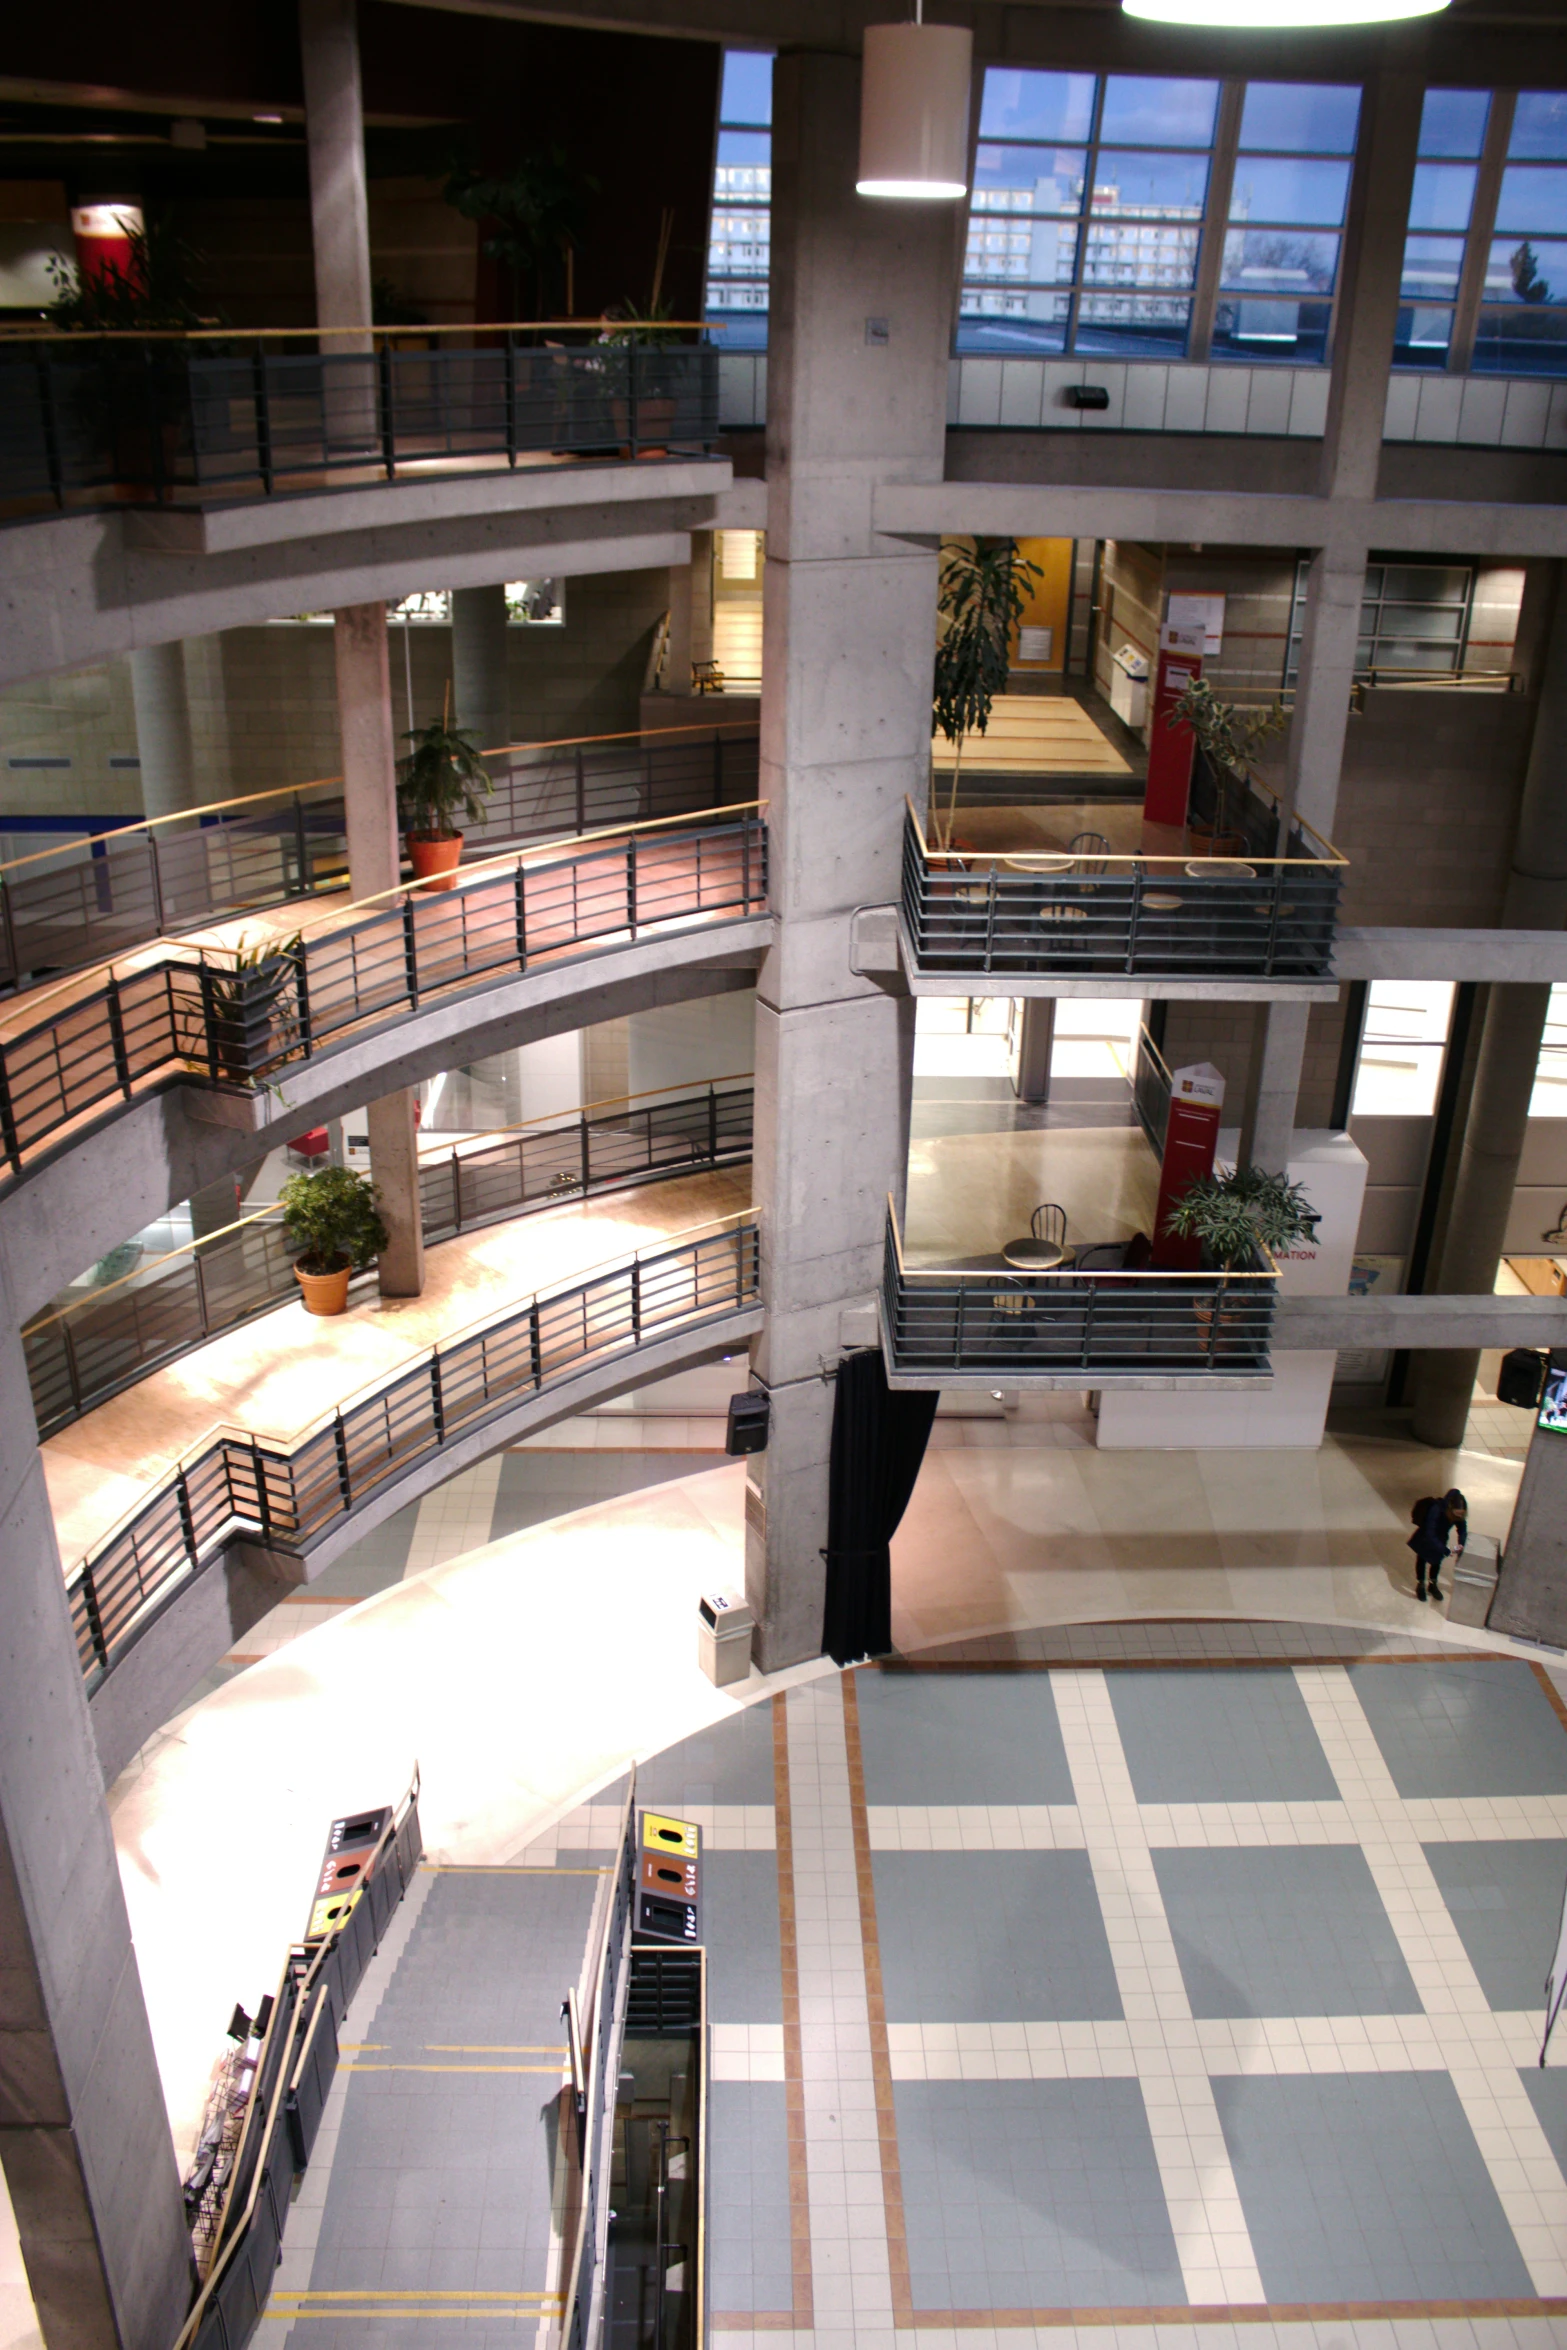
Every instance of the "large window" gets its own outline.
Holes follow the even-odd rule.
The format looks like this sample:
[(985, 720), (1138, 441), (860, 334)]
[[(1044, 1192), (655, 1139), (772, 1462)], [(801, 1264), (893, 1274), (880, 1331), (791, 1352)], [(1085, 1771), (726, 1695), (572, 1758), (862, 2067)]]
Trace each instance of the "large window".
[[(1458, 675), (1463, 669), (1474, 591), (1474, 572), (1469, 566), (1372, 562), (1367, 568), (1356, 657), (1358, 676), (1395, 674)], [(1291, 621), (1286, 683), (1293, 684), (1298, 673), (1307, 591), (1308, 563), (1298, 565)]]
[(960, 351), (1011, 354), (1076, 352), (1094, 356), (1207, 357), (1323, 361), (1328, 355), (1339, 246), (1359, 112), (1358, 88), (1258, 82), (1230, 94), (1218, 81), (988, 69), (985, 78), (958, 338)]
[(1399, 311), (1395, 351), (1395, 364), (1439, 368), (1448, 366), (1469, 229), (1490, 111), (1490, 97), (1486, 91), (1435, 89), (1426, 92), (1404, 257), (1401, 292), (1406, 306)]
[(1476, 371), (1510, 374), (1567, 373), (1567, 93), (1523, 92), (1515, 101), (1506, 165), (1501, 176), (1472, 363)]
[(766, 347), (770, 240), (772, 54), (733, 50), (725, 51), (704, 308), (710, 326), (724, 330), (714, 338), (722, 350), (756, 349)]

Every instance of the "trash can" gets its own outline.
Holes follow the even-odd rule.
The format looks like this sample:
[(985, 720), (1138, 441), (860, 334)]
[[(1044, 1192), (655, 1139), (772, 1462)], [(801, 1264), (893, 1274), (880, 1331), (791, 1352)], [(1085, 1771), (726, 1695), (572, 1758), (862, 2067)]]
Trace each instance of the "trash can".
[(1124, 644), (1111, 656), (1110, 700), (1112, 712), (1135, 732), (1144, 724), (1147, 710), (1149, 667), (1148, 658), (1136, 652), (1129, 644)]
[(1452, 1579), (1447, 1606), (1447, 1621), (1466, 1626), (1483, 1628), (1495, 1593), (1500, 1563), (1497, 1543), (1493, 1538), (1471, 1532), (1464, 1550), (1449, 1562), (1446, 1570)]
[(721, 1593), (704, 1594), (699, 1603), (698, 1659), (702, 1670), (716, 1686), (727, 1686), (746, 1680), (750, 1670), (753, 1615), (745, 1600)]

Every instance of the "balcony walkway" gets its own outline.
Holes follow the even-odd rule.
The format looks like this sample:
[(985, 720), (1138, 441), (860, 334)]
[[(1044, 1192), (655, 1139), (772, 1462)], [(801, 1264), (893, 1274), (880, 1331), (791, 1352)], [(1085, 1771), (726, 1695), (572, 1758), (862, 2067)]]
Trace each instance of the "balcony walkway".
[(749, 1169), (667, 1181), (588, 1203), (564, 1206), (459, 1235), (428, 1251), (426, 1289), (419, 1299), (387, 1300), (373, 1294), (338, 1318), (311, 1318), (298, 1303), (285, 1305), (181, 1358), (74, 1422), (41, 1447), (60, 1548), (68, 1572), (218, 1424), (288, 1443), (332, 1408), (395, 1374), (474, 1324), (498, 1318), (534, 1294), (744, 1208), (750, 1197)]

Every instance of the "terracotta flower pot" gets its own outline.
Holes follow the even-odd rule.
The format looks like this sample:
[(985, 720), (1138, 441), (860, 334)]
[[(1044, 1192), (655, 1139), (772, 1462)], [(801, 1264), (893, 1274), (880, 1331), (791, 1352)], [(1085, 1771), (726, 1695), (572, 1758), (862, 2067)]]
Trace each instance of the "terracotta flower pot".
[(460, 835), (442, 836), (408, 833), (406, 844), (417, 884), (429, 891), (449, 890), (461, 859), (462, 843)]
[(308, 1273), (296, 1262), (293, 1271), (303, 1293), (303, 1302), (307, 1313), (320, 1316), (336, 1316), (346, 1312), (351, 1268), (346, 1262), (340, 1269), (321, 1274)]

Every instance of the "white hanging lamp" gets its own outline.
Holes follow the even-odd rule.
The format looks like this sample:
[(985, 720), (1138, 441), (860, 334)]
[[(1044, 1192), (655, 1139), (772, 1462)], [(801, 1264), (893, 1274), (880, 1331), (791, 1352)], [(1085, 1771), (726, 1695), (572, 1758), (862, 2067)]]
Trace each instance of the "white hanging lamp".
[(967, 193), (972, 33), (967, 27), (924, 24), (919, 0), (915, 21), (866, 26), (864, 40), (858, 192), (862, 196), (910, 200), (954, 200)]
[(1445, 10), (1450, 0), (1121, 0), (1122, 12), (1128, 16), (1184, 26), (1242, 30), (1260, 30), (1349, 27), (1428, 16)]

